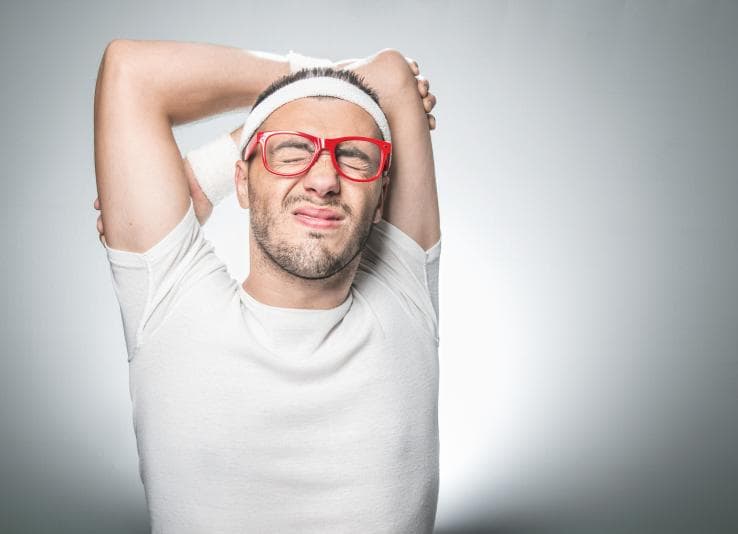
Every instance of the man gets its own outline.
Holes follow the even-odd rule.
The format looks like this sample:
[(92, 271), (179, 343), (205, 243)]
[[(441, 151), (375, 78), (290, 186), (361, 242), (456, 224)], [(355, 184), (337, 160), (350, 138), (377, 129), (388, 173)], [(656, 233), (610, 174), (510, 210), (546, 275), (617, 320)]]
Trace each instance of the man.
[[(208, 44), (117, 40), (108, 45), (101, 63), (95, 94), (95, 158), (102, 231), (124, 325), (137, 446), (153, 532), (194, 533), (277, 532), (432, 532), (438, 492), (438, 274), (440, 230), (429, 122), (435, 99), (415, 77), (418, 67), (394, 50), (385, 50), (364, 61), (342, 64), (352, 70), (318, 69), (290, 74), (284, 58)], [(234, 177), (239, 204), (250, 214), (250, 274), (242, 284), (233, 279), (200, 229), (219, 190), (180, 156), (171, 127), (227, 110), (254, 105), (247, 122), (230, 137), (239, 142)]]

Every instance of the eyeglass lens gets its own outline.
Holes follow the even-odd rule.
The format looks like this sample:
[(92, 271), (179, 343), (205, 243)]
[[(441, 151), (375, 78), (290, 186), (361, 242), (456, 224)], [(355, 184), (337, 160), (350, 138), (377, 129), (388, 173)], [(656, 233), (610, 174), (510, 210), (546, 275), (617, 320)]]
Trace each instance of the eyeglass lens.
[[(316, 147), (311, 139), (295, 134), (279, 133), (270, 136), (266, 143), (265, 151), (267, 166), (271, 172), (286, 174), (299, 174), (305, 171), (312, 160)], [(335, 157), (341, 171), (351, 178), (358, 180), (365, 180), (373, 177), (377, 174), (381, 159), (381, 151), (378, 145), (369, 141), (359, 140), (347, 140), (335, 145)]]

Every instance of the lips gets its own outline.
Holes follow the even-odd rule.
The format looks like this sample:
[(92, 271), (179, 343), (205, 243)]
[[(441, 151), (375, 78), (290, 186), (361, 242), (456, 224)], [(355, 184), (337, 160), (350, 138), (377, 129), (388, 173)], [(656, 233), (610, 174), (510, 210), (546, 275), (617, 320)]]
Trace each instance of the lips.
[(336, 229), (342, 225), (343, 215), (333, 210), (320, 208), (312, 208), (305, 207), (296, 209), (293, 213), (296, 220), (301, 224), (310, 228), (320, 230)]
[(293, 212), (296, 215), (301, 215), (317, 219), (338, 221), (343, 219), (342, 215), (335, 211), (327, 209), (305, 208), (299, 208)]

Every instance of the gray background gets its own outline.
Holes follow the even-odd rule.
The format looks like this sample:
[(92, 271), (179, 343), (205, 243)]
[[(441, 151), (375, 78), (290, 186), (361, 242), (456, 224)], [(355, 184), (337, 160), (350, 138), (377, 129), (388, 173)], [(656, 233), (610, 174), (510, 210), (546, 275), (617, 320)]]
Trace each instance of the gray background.
[[(113, 38), (201, 41), (281, 53), (291, 50), (335, 59), (364, 56), (389, 46), (417, 59), (437, 98), (438, 128), (433, 134), (442, 215), (441, 308), (441, 484), (436, 532), (725, 532), (738, 530), (738, 442), (737, 299), (738, 5), (734, 2), (356, 2), (323, 0), (319, 2), (4, 2), (0, 10), (0, 49), (2, 56), (2, 296), (0, 396), (0, 532), (144, 533), (148, 530), (144, 493), (139, 478), (121, 320), (104, 251), (97, 239), (93, 153), (93, 92), (100, 56)], [(240, 280), (247, 274), (246, 215), (231, 196), (206, 225), (206, 234)], [(243, 114), (229, 114), (175, 130), (183, 153), (242, 122)]]

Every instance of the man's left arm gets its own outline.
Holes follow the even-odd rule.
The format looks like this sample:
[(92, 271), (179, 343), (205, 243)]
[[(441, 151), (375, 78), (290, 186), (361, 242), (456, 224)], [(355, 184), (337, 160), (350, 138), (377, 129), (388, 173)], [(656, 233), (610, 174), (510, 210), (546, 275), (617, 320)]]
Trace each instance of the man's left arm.
[(440, 216), (432, 145), (429, 124), (429, 118), (432, 124), (435, 119), (427, 115), (426, 105), (431, 109), (436, 99), (431, 95), (432, 103), (423, 100), (423, 92), (419, 92), (419, 83), (405, 57), (397, 50), (387, 49), (378, 53), (371, 62), (355, 69), (379, 95), (380, 105), (388, 119), (392, 136), (392, 158), (387, 196), (384, 201), (383, 218), (407, 234), (426, 251), (440, 240)]

